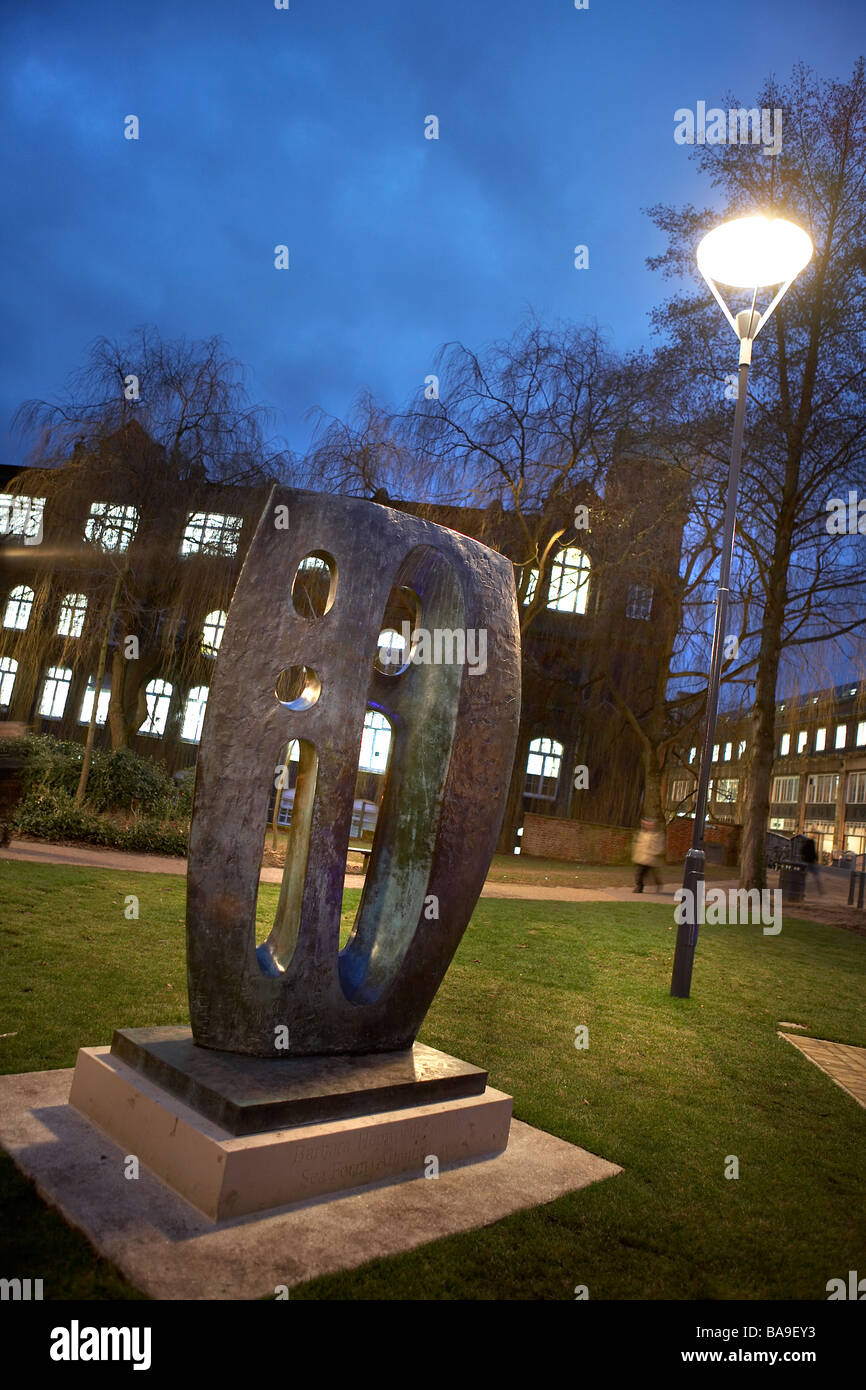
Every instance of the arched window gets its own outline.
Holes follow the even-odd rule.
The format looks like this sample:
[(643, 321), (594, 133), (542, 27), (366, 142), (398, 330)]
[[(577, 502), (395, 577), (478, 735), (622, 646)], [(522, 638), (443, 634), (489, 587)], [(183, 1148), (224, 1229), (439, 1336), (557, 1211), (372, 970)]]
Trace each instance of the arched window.
[(148, 711), (147, 717), (141, 726), (138, 733), (158, 737), (163, 736), (166, 726), (173, 687), (170, 683), (160, 679), (155, 679), (148, 683), (145, 691)]
[(199, 742), (208, 696), (208, 686), (200, 686), (190, 689), (185, 705), (181, 736), (184, 740)]
[(39, 714), (48, 718), (61, 718), (64, 712), (71, 684), (72, 672), (70, 668), (52, 667), (48, 670), (44, 683), (39, 708)]
[(8, 707), (11, 702), (11, 698), (18, 666), (18, 662), (9, 656), (0, 657), (0, 707)]
[(79, 637), (83, 630), (87, 606), (87, 596), (80, 593), (69, 593), (64, 596), (61, 606), (57, 633), (64, 636)]
[(536, 738), (530, 743), (527, 761), (524, 791), (525, 795), (542, 799), (555, 799), (560, 775), (562, 758), (564, 750), (562, 744), (549, 738)]
[(226, 612), (222, 610), (213, 610), (206, 615), (203, 623), (201, 649), (203, 654), (208, 657), (215, 658), (218, 652), (221, 643), (227, 616)]
[(391, 740), (391, 727), (387, 718), (376, 710), (368, 710), (365, 717), (359, 761), (359, 770), (375, 772), (384, 772), (387, 766)]
[(26, 585), (20, 585), (13, 589), (9, 596), (4, 614), (3, 625), (10, 628), (25, 630), (29, 622), (35, 596), (34, 591)]
[[(78, 723), (89, 724), (93, 709), (95, 690), (95, 680), (92, 675), (88, 680), (87, 688), (83, 697)], [(106, 720), (110, 701), (110, 687), (104, 687), (100, 690), (97, 702), (97, 710), (95, 724), (104, 725)]]
[(552, 564), (548, 593), (547, 607), (560, 611), (582, 614), (586, 612), (588, 593), (590, 565), (589, 557), (580, 549), (572, 547), (559, 552)]

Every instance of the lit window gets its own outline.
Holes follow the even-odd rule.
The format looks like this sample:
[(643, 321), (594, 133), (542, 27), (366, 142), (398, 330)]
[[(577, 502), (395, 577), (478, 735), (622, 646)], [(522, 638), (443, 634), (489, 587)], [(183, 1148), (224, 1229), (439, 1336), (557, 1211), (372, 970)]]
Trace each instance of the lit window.
[(731, 804), (737, 801), (738, 797), (738, 793), (739, 779), (719, 779), (716, 786), (716, 801)]
[(221, 610), (214, 610), (206, 615), (203, 623), (201, 648), (204, 655), (208, 657), (216, 657), (220, 646), (227, 617), (226, 611)]
[(807, 782), (806, 797), (806, 802), (810, 804), (830, 804), (836, 802), (839, 783), (839, 774), (820, 774), (809, 777)]
[(590, 565), (589, 557), (582, 551), (576, 548), (569, 548), (559, 552), (552, 564), (548, 593), (547, 606), (552, 609), (580, 614), (585, 613), (587, 607)]
[[(82, 702), (78, 723), (89, 724), (93, 708), (95, 689), (95, 679), (90, 676)], [(100, 691), (97, 702), (96, 725), (104, 725), (106, 721), (110, 699), (110, 688), (103, 687)]]
[(9, 656), (0, 657), (0, 706), (8, 707), (11, 701), (11, 697), (18, 666), (18, 662)]
[(737, 758), (741, 759), (746, 749), (746, 740), (741, 740), (738, 744)]
[(732, 760), (732, 742), (725, 742), (723, 761), (728, 762)]
[(383, 630), (378, 634), (376, 667), (386, 673), (398, 672), (407, 665), (405, 636), (394, 629), (389, 628)]
[(242, 518), (223, 514), (198, 512), (189, 514), (181, 544), (181, 555), (197, 553), (231, 556), (237, 552), (242, 524)]
[(690, 748), (688, 758), (688, 763), (691, 764), (694, 762), (696, 755), (697, 750), (695, 746)]
[(71, 668), (51, 667), (48, 671), (43, 687), (39, 708), (39, 714), (48, 718), (61, 718), (64, 712), (72, 677), (72, 672)]
[(778, 776), (773, 779), (771, 801), (775, 803), (785, 803), (796, 804), (799, 799), (799, 776)]
[(377, 711), (368, 709), (364, 722), (359, 761), (359, 768), (364, 771), (384, 772), (387, 766), (391, 740), (391, 727), (386, 717)]
[(858, 747), (866, 745), (866, 721), (859, 721), (857, 727), (856, 742)]
[(85, 536), (86, 540), (96, 543), (105, 551), (125, 551), (134, 537), (138, 523), (138, 512), (134, 506), (114, 505), (102, 502), (91, 503), (90, 515), (85, 526)]
[(713, 745), (712, 756), (712, 762), (716, 764), (719, 760), (720, 745), (717, 743)]
[(780, 751), (780, 755), (784, 756), (790, 753), (791, 738), (790, 733), (785, 732), (781, 738)]
[(24, 540), (38, 543), (41, 539), (45, 498), (14, 494), (2, 493), (0, 497), (0, 535), (22, 536)]
[(694, 802), (695, 784), (692, 778), (681, 778), (673, 781), (671, 786), (669, 803), (677, 816), (686, 816), (694, 811)]
[(806, 750), (808, 741), (808, 734), (806, 730), (802, 730), (798, 732), (797, 745), (797, 752), (802, 753)]
[(848, 774), (846, 797), (846, 804), (851, 805), (860, 805), (866, 803), (866, 771)]
[(24, 584), (13, 589), (9, 596), (4, 615), (3, 623), (5, 627), (25, 630), (29, 622), (35, 596), (34, 591)]
[(527, 605), (533, 600), (536, 591), (538, 576), (538, 570), (534, 568), (530, 571), (523, 603)]
[(626, 610), (626, 616), (631, 619), (650, 620), (654, 591), (651, 585), (636, 583), (629, 586), (627, 595)]
[(87, 606), (87, 598), (84, 594), (76, 593), (65, 594), (61, 605), (59, 622), (57, 631), (59, 635), (66, 636), (79, 637), (83, 630)]
[(841, 724), (837, 726), (835, 733), (835, 749), (844, 749), (846, 745), (847, 735), (847, 725)]
[(163, 735), (165, 730), (173, 687), (170, 683), (160, 679), (155, 679), (148, 683), (145, 691), (148, 714), (138, 732), (143, 735), (149, 735), (159, 737)]
[(199, 742), (208, 696), (208, 686), (199, 686), (191, 689), (186, 699), (181, 735), (184, 740), (195, 742)]
[(554, 799), (556, 795), (564, 749), (562, 743), (548, 738), (537, 738), (530, 743), (527, 761), (524, 793), (529, 796), (546, 799)]
[(821, 727), (816, 731), (815, 746), (815, 751), (823, 751), (826, 747), (826, 727)]

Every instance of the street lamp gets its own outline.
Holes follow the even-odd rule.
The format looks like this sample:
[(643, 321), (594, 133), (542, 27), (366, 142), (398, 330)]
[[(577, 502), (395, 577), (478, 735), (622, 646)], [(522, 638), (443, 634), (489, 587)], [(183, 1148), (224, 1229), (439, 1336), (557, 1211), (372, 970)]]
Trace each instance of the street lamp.
[[(704, 881), (705, 855), (703, 845), (709, 780), (717, 718), (720, 678), (724, 647), (749, 368), (751, 361), (752, 343), (800, 271), (808, 264), (814, 250), (809, 235), (793, 223), (781, 218), (755, 215), (727, 221), (704, 236), (697, 249), (697, 264), (739, 340), (739, 368), (733, 436), (728, 479), (721, 562), (707, 698), (706, 719), (700, 757), (692, 842), (684, 864), (682, 921), (678, 930), (670, 994), (680, 998), (688, 998), (698, 933), (698, 885)], [(719, 283), (731, 289), (751, 291), (751, 306), (733, 314), (719, 291)], [(780, 286), (762, 315), (755, 309), (759, 289)]]

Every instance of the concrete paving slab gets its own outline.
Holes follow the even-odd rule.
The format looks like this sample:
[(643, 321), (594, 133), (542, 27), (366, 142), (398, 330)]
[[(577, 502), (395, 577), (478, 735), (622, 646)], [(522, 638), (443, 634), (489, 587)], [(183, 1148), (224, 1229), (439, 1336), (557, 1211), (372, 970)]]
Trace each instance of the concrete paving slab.
[[(21, 1170), (35, 1181), (39, 1194), (88, 1237), (99, 1253), (114, 1262), (135, 1287), (160, 1300), (234, 1300), (272, 1296), (278, 1286), (293, 1286), (318, 1275), (356, 1267), (376, 1257), (395, 1255), (441, 1237), (490, 1224), (520, 1210), (545, 1203), (623, 1171), (617, 1165), (514, 1119), (507, 1151), (494, 1158), (447, 1169), (436, 1179), (415, 1178), (297, 1204), (265, 1214), (214, 1225), (142, 1168), (138, 1180), (124, 1177), (124, 1153), (68, 1105), (72, 1068), (0, 1077), (0, 1142)], [(50, 1300), (50, 1271), (39, 1272)]]
[(862, 1106), (866, 1109), (866, 1048), (800, 1035), (794, 1035), (781, 1032), (778, 1034), (792, 1044)]

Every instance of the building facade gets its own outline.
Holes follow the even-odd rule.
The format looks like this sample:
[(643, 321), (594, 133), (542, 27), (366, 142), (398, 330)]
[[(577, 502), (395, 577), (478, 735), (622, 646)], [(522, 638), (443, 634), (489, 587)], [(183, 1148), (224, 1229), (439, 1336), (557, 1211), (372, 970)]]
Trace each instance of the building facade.
[[(96, 747), (125, 746), (161, 759), (171, 773), (193, 765), (230, 598), (267, 494), (262, 489), (220, 486), (198, 478), (179, 479), (170, 487), (148, 488), (147, 473), (165, 464), (146, 439), (126, 435), (110, 445), (119, 456), (132, 447), (148, 464), (137, 470), (94, 468), (92, 487), (85, 459), (66, 466), (80, 470), (65, 494), (47, 485), (44, 470), (7, 471), (0, 478), (0, 540), (4, 558), (0, 603), (0, 717), (72, 740), (84, 740), (96, 700)], [(524, 813), (624, 826), (635, 824), (642, 800), (641, 751), (609, 688), (639, 716), (658, 688), (658, 661), (654, 636), (664, 600), (653, 581), (653, 564), (676, 572), (680, 537), (660, 509), (652, 562), (628, 561), (631, 526), (645, 537), (652, 528), (650, 484), (638, 517), (633, 504), (616, 514), (613, 483), (605, 504), (582, 492), (586, 523), (575, 529), (569, 509), (545, 521), (560, 536), (542, 575), (530, 573), (523, 606), (534, 602), (534, 616), (523, 637), (523, 704), (512, 796), (511, 848), (517, 847)], [(502, 550), (519, 565), (523, 536), (512, 513), (425, 506), (424, 515)], [(359, 752), (359, 798), (373, 804), (387, 769), (391, 733), (371, 709)], [(285, 749), (279, 818), (288, 816), (298, 751)], [(95, 680), (104, 641), (106, 666), (98, 691)], [(388, 501), (390, 505), (420, 512), (415, 504)]]
[[(843, 856), (866, 854), (866, 683), (859, 681), (778, 702), (776, 713), (776, 746), (767, 829), (788, 837), (803, 833), (813, 838), (824, 863), (838, 862)], [(748, 715), (721, 717), (713, 753), (710, 812), (717, 824), (740, 825), (747, 794), (747, 767)], [(669, 816), (688, 816), (691, 812), (697, 775), (697, 748), (680, 749), (676, 762), (667, 775), (665, 803)]]

